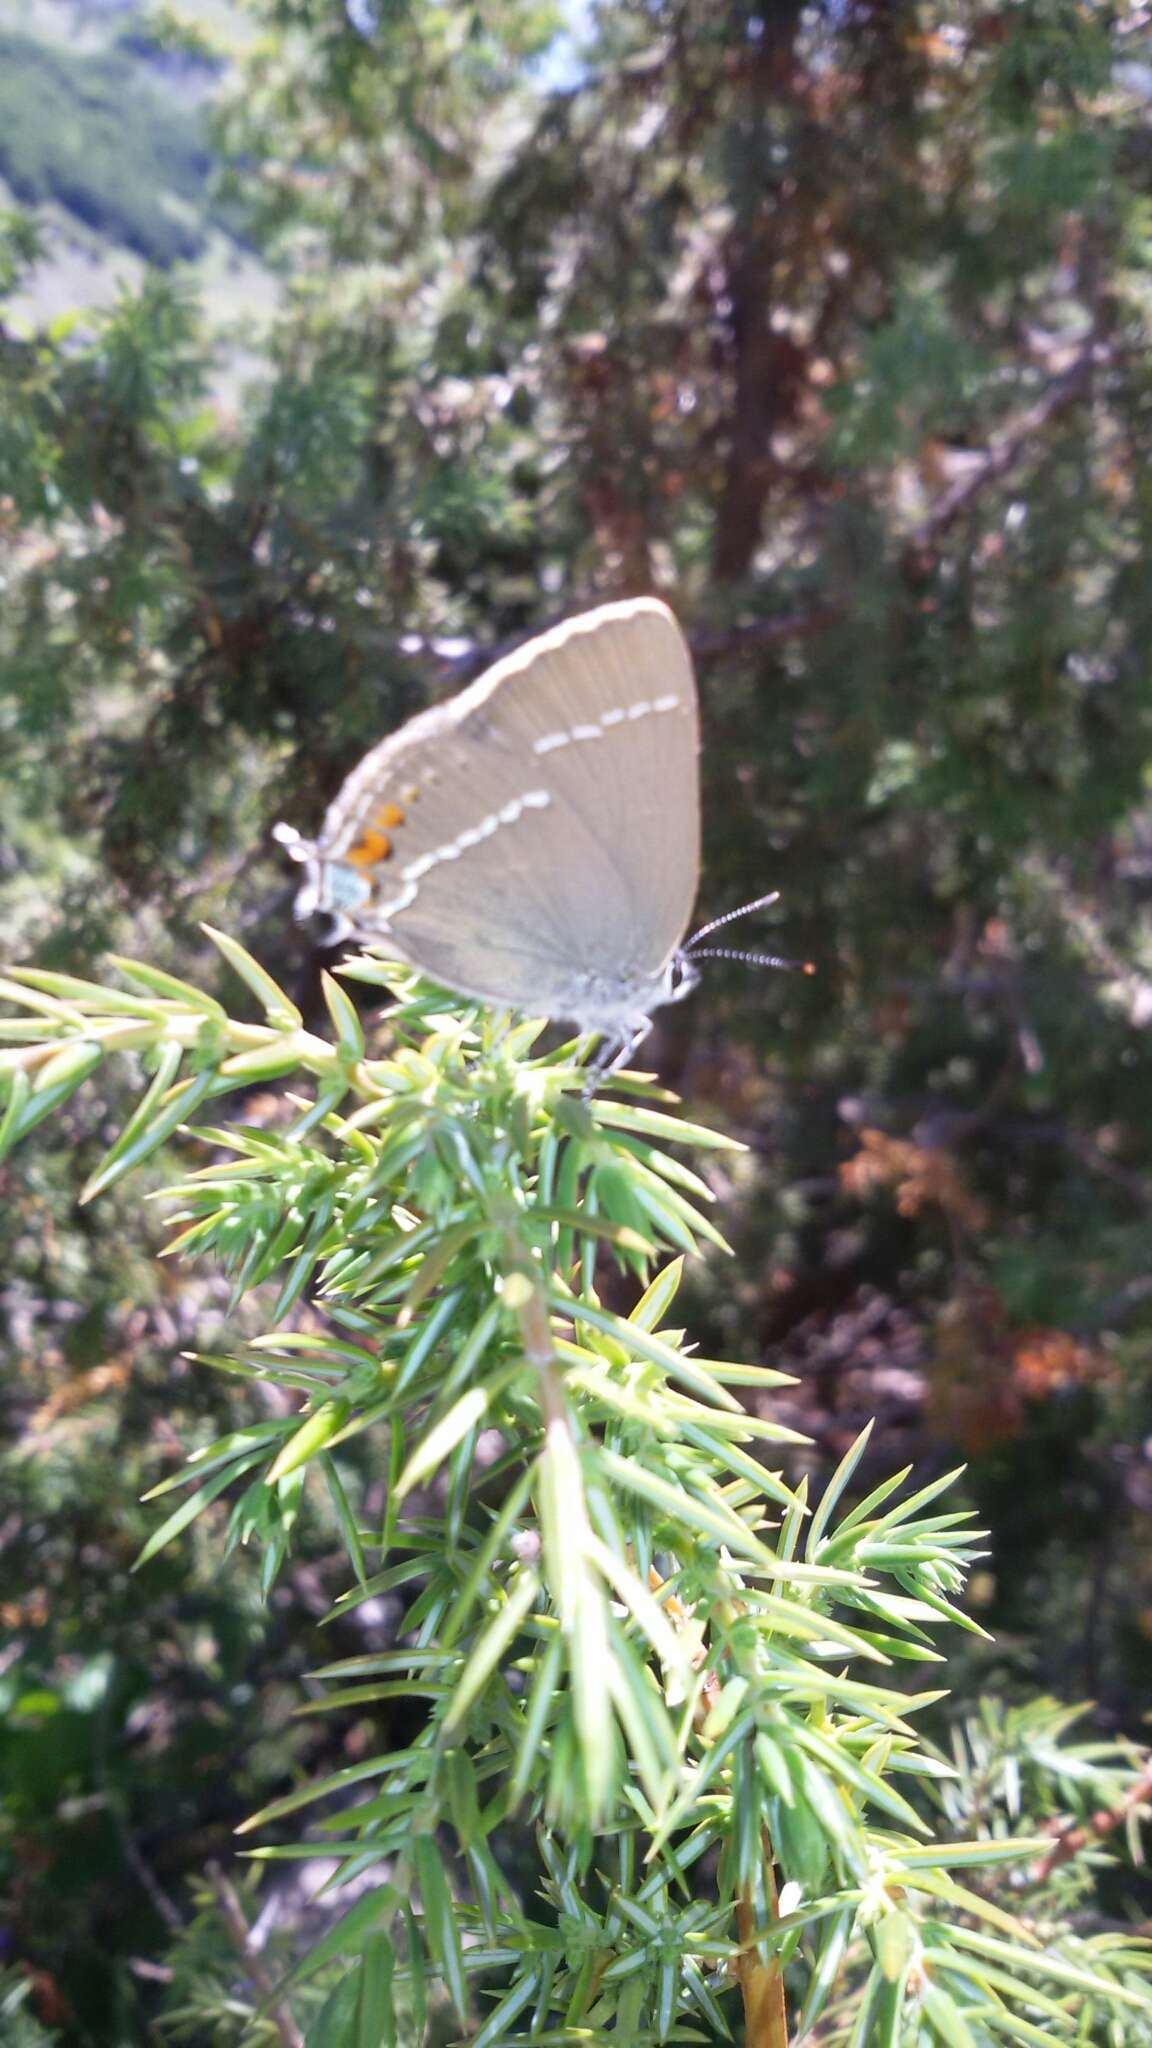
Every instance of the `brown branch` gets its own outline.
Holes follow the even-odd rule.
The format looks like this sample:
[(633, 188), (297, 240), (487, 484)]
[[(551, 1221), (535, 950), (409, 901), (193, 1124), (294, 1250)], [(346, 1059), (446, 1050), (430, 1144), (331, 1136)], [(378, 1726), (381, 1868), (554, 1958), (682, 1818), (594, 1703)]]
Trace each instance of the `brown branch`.
[[(1008, 476), (1046, 426), (1073, 404), (1090, 393), (1095, 370), (1116, 360), (1114, 350), (1093, 338), (1025, 411), (993, 438), (983, 458), (943, 492), (905, 544), (910, 558), (931, 550), (987, 486)], [(773, 615), (727, 627), (687, 628), (687, 638), (694, 653), (703, 656), (723, 655), (745, 646), (767, 646), (790, 638), (814, 636), (845, 617), (844, 607), (827, 601), (806, 611)], [(466, 681), (531, 637), (520, 633), (490, 648), (473, 642), (459, 651), (441, 652), (435, 640), (412, 637), (404, 652), (414, 655), (431, 654), (459, 679)], [(762, 502), (742, 524), (746, 536), (758, 524)], [(547, 630), (539, 624), (533, 632)]]
[[(805, 610), (771, 614), (722, 626), (684, 626), (685, 635), (695, 656), (707, 658), (817, 635), (844, 618), (844, 607), (827, 601)], [(535, 625), (530, 631), (520, 633), (494, 644), (460, 643), (422, 636), (408, 636), (403, 647), (397, 642), (394, 650), (403, 659), (432, 659), (458, 683), (468, 682), (532, 638), (563, 624), (574, 615), (568, 610)], [(614, 593), (595, 593), (595, 602), (607, 602)]]
[[(1094, 338), (1045, 389), (1038, 399), (993, 439), (984, 457), (944, 491), (905, 545), (908, 556), (929, 551), (988, 485), (1009, 474), (1045, 427), (1063, 411), (1090, 392), (1094, 370), (1113, 361), (1116, 352)], [(694, 654), (707, 658), (794, 639), (814, 637), (844, 619), (846, 607), (827, 600), (805, 610), (770, 615), (725, 626), (686, 627), (686, 636)], [(456, 681), (465, 683), (533, 637), (572, 616), (567, 610), (561, 617), (535, 624), (530, 633), (517, 633), (494, 645), (412, 635), (393, 650), (409, 660), (431, 657)], [(758, 486), (750, 495), (758, 504), (744, 507), (749, 517), (741, 521), (745, 537), (759, 525), (763, 505)], [(616, 593), (597, 593), (600, 603)]]
[(238, 1893), (219, 1865), (213, 1862), (208, 1866), (207, 1875), (216, 1897), (227, 1933), (251, 1980), (261, 1998), (285, 2048), (305, 2048), (304, 2037), (284, 2000), (277, 1995), (273, 1980), (261, 1956), (252, 1943), (250, 1931)]
[[(788, 2048), (789, 2033), (782, 1968), (779, 1956), (774, 1954), (766, 1963), (761, 1959), (755, 1940), (756, 1917), (752, 1901), (745, 1892), (736, 1901), (737, 1932), (741, 1947), (734, 1965), (744, 2008), (746, 2048)], [(768, 1891), (773, 1917), (778, 1914), (778, 1898), (772, 1848), (766, 1831), (761, 1832)]]
[(991, 441), (984, 458), (942, 493), (910, 539), (909, 551), (931, 550), (984, 488), (1008, 475), (1044, 428), (1065, 409), (1090, 392), (1095, 370), (1113, 359), (1111, 350), (1093, 338), (1064, 372), (1052, 380), (1037, 400)]
[(1150, 1760), (1118, 1805), (1111, 1809), (1098, 1810), (1085, 1824), (1074, 1824), (1061, 1818), (1048, 1825), (1055, 1838), (1051, 1847), (1032, 1867), (1030, 1874), (1033, 1882), (1046, 1882), (1057, 1868), (1070, 1861), (1086, 1849), (1102, 1841), (1122, 1827), (1135, 1809), (1152, 1801), (1152, 1760)]
[(745, 648), (765, 647), (791, 639), (813, 637), (839, 621), (844, 615), (841, 607), (830, 602), (816, 605), (809, 610), (775, 614), (722, 627), (687, 627), (686, 636), (694, 654), (703, 657), (722, 656)]
[[(1095, 370), (1114, 361), (1115, 351), (1093, 339), (1024, 412), (993, 438), (983, 458), (944, 491), (905, 545), (909, 557), (930, 552), (986, 487), (1007, 477), (1052, 419), (1090, 393)], [(844, 618), (844, 607), (827, 601), (806, 611), (777, 614), (724, 627), (688, 628), (687, 637), (694, 654), (706, 657), (737, 651), (741, 646), (768, 646), (788, 639), (814, 636)], [(440, 654), (434, 641), (409, 646), (412, 654), (431, 652), (461, 679), (467, 679), (524, 642), (525, 635), (517, 635), (491, 649), (474, 644), (459, 652)], [(755, 525), (760, 512), (753, 512), (751, 524)]]
[(794, 105), (801, 76), (796, 51), (803, 12), (801, 0), (777, 0), (774, 8), (763, 10), (762, 33), (754, 49), (745, 52), (736, 96), (733, 122), (748, 169), (730, 185), (734, 221), (721, 246), (731, 391), (723, 433), (725, 451), (712, 540), (712, 570), (718, 583), (740, 582), (750, 574), (760, 543), (767, 506), (778, 468), (773, 445), (777, 432), (795, 421), (806, 386), (807, 352), (791, 335), (772, 324), (784, 219), (779, 196), (764, 176), (766, 141), (774, 107)]

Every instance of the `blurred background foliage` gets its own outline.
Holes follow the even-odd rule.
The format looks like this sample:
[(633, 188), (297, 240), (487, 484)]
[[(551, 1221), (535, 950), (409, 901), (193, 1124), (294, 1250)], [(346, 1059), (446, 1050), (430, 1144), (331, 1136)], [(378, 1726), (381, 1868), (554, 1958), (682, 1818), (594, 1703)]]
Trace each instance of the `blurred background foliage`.
[[(971, 1496), (994, 1533), (972, 1595), (997, 1647), (956, 1656), (960, 1700), (1091, 1696), (1098, 1730), (1139, 1734), (1152, 1676), (1152, 803), (1152, 463), (1152, 11), (1133, 0), (813, 0), (483, 0), (219, 0), (178, 11), (8, 0), (0, 12), (0, 166), (9, 204), (0, 241), (0, 924), (6, 956), (91, 974), (111, 948), (214, 985), (202, 917), (238, 935), (315, 1015), (319, 961), (291, 920), (292, 881), (268, 836), (278, 816), (310, 829), (344, 773), (378, 735), (531, 631), (600, 598), (658, 589), (677, 607), (698, 653), (705, 726), (705, 915), (780, 886), (762, 941), (817, 962), (813, 979), (719, 967), (649, 1041), (664, 1076), (751, 1146), (721, 1202), (739, 1256), (697, 1274), (691, 1315), (704, 1350), (787, 1366), (799, 1380), (775, 1412), (809, 1434), (818, 1473), (877, 1415), (869, 1479), (914, 1455), (923, 1478), (966, 1456)], [(4, 2039), (126, 2044), (148, 2039), (201, 1923), (188, 1889), (251, 1806), (314, 1765), (333, 1731), (290, 1718), (339, 1581), (331, 1530), (319, 1523), (266, 1610), (244, 1554), (221, 1566), (209, 1523), (132, 1578), (153, 1514), (138, 1495), (243, 1412), (184, 1352), (213, 1348), (227, 1304), (216, 1275), (178, 1286), (154, 1260), (160, 1227), (134, 1184), (80, 1212), (74, 1194), (123, 1110), (106, 1079), (2, 1175), (4, 1440), (0, 1493), (0, 1966)], [(183, 2038), (232, 2040), (218, 2016)]]

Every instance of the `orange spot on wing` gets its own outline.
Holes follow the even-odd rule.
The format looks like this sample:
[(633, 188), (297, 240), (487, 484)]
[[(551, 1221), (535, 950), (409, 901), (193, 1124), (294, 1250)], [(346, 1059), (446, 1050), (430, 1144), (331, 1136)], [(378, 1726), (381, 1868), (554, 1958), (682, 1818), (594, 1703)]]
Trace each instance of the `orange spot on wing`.
[(392, 851), (392, 844), (386, 833), (369, 826), (363, 830), (347, 851), (345, 858), (356, 867), (372, 866), (387, 859)]
[(393, 829), (405, 822), (405, 812), (399, 805), (389, 802), (376, 814), (376, 825), (386, 829)]

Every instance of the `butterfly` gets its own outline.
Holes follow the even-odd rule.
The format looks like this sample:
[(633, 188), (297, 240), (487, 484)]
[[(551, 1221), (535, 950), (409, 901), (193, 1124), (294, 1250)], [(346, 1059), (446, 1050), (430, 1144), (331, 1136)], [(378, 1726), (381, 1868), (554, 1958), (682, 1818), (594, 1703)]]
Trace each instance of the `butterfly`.
[(603, 1038), (602, 1064), (617, 1065), (647, 1033), (654, 1008), (683, 998), (698, 981), (696, 943), (730, 918), (715, 919), (684, 943), (700, 879), (699, 717), (696, 684), (689, 647), (671, 610), (658, 599), (643, 597), (596, 607), (525, 643), (453, 698), (414, 717), (370, 751), (334, 798), (315, 843), (280, 825), (275, 835), (307, 872), (295, 906), (300, 919), (325, 918), (330, 944), (349, 937), (408, 963), (447, 989), (505, 1008), (568, 1021)]

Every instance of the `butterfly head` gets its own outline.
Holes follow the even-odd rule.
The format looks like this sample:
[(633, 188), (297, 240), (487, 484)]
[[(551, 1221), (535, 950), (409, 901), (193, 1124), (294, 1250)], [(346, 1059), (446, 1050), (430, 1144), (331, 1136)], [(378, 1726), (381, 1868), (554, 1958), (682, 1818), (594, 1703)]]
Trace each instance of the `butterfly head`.
[(332, 946), (357, 935), (358, 925), (355, 913), (365, 905), (371, 895), (371, 881), (346, 863), (326, 858), (317, 843), (305, 839), (292, 826), (277, 824), (273, 829), (273, 836), (284, 848), (290, 858), (306, 868), (305, 879), (296, 896), (294, 910), (298, 922), (320, 928), (323, 944)]
[(695, 989), (700, 979), (700, 969), (684, 948), (676, 950), (665, 972), (663, 989), (659, 1000), (666, 1003), (682, 1001)]

